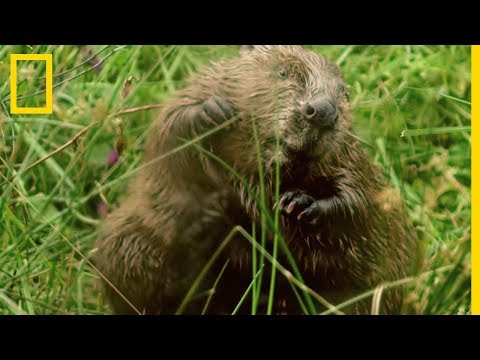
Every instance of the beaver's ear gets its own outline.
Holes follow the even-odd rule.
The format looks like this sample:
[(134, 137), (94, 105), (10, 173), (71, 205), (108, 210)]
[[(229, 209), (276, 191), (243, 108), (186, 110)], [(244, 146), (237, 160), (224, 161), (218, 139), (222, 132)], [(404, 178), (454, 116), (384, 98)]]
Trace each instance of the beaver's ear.
[(270, 52), (273, 50), (274, 46), (272, 45), (242, 45), (240, 48), (240, 54), (241, 56), (254, 52)]

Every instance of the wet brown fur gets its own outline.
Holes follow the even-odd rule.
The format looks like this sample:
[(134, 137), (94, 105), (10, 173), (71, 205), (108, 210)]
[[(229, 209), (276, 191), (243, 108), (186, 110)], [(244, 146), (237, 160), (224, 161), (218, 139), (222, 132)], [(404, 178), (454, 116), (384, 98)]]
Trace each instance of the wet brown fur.
[[(201, 134), (196, 125), (188, 122), (185, 111), (213, 95), (229, 100), (237, 111), (238, 120), (229, 128), (213, 135), (201, 142), (202, 147), (215, 154), (232, 167), (249, 182), (247, 187), (221, 165), (193, 145), (142, 168), (132, 186), (127, 200), (107, 218), (102, 227), (97, 244), (96, 263), (99, 269), (137, 308), (148, 313), (174, 313), (193, 282), (218, 246), (235, 225), (242, 225), (248, 232), (254, 222), (259, 234), (260, 212), (251, 193), (259, 194), (260, 185), (255, 130), (258, 134), (264, 171), (267, 208), (274, 208), (276, 133), (280, 131), (281, 194), (294, 188), (304, 191), (317, 199), (328, 199), (334, 197), (343, 204), (333, 216), (323, 219), (318, 226), (310, 227), (286, 216), (282, 218), (282, 232), (308, 286), (333, 303), (338, 303), (386, 282), (409, 276), (416, 245), (415, 232), (404, 218), (401, 199), (398, 193), (387, 186), (383, 177), (370, 160), (353, 134), (349, 104), (345, 97), (345, 84), (337, 67), (321, 56), (296, 46), (261, 46), (242, 52), (239, 57), (214, 64), (196, 77), (186, 89), (179, 91), (166, 106), (149, 137), (145, 153), (147, 163), (182, 144), (183, 139), (192, 139)], [(199, 292), (210, 288), (220, 269), (229, 258), (226, 272), (218, 284), (209, 313), (230, 313), (251, 281), (251, 244), (239, 236), (231, 241), (204, 282)], [(340, 117), (333, 131), (315, 129), (298, 115), (298, 109), (303, 102), (318, 96), (327, 96), (335, 101)], [(276, 312), (301, 313), (288, 282), (278, 274)], [(396, 313), (401, 310), (402, 290), (397, 288), (383, 293), (382, 313)], [(131, 307), (106, 284), (104, 293), (115, 313), (133, 313)], [(351, 313), (370, 313), (371, 303), (369, 298), (347, 309)], [(187, 313), (201, 312), (205, 297), (187, 307)], [(288, 79), (280, 79), (277, 72), (282, 68), (288, 71)], [(268, 272), (266, 268), (263, 286), (268, 289)], [(288, 268), (287, 260), (281, 255), (278, 261)], [(250, 304), (241, 308), (248, 314)]]

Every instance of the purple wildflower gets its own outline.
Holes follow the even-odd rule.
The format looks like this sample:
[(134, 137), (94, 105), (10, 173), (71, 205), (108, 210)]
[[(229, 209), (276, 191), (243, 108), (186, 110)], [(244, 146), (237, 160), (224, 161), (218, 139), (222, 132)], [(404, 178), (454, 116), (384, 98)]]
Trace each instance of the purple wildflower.
[(106, 216), (108, 211), (108, 207), (106, 203), (102, 201), (100, 201), (97, 206), (97, 213), (102, 217)]
[(107, 165), (111, 166), (115, 164), (119, 159), (119, 155), (116, 149), (114, 150), (112, 150), (108, 155), (106, 161)]

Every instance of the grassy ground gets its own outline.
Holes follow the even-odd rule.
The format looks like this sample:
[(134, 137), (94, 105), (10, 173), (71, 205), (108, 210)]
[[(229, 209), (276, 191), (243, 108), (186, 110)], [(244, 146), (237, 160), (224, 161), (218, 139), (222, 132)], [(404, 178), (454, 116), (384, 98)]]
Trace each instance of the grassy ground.
[[(106, 209), (115, 205), (125, 191), (129, 173), (139, 166), (145, 132), (159, 111), (152, 109), (114, 116), (123, 109), (163, 102), (176, 89), (181, 88), (190, 74), (210, 60), (225, 56), (234, 56), (238, 50), (236, 46), (144, 46), (110, 47), (44, 46), (0, 46), (0, 314), (108, 314), (97, 287), (98, 276), (87, 263), (98, 223)], [(425, 273), (419, 280), (408, 283), (412, 286), (408, 301), (417, 311), (430, 314), (470, 313), (470, 88), (470, 48), (456, 46), (312, 46), (314, 50), (324, 54), (339, 64), (351, 88), (350, 97), (356, 117), (356, 129), (375, 161), (394, 185), (401, 189), (425, 253)], [(9, 53), (52, 53), (54, 68), (54, 102), (52, 115), (9, 115)], [(22, 61), (18, 66), (18, 94), (30, 95), (19, 100), (19, 106), (40, 106), (44, 101), (44, 94), (31, 95), (42, 89), (44, 64)], [(123, 149), (119, 162), (110, 166), (108, 159), (115, 147)], [(101, 51), (95, 58), (89, 60), (92, 54)]]

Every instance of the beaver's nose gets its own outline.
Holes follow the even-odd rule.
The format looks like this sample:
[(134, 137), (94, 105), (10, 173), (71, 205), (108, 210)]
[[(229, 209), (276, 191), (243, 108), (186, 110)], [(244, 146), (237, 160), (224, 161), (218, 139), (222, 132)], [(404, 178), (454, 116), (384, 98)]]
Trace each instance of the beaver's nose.
[(306, 103), (302, 106), (301, 111), (302, 115), (309, 121), (310, 121), (315, 125), (319, 127), (333, 127), (338, 119), (338, 114), (334, 103), (327, 99), (316, 99)]

